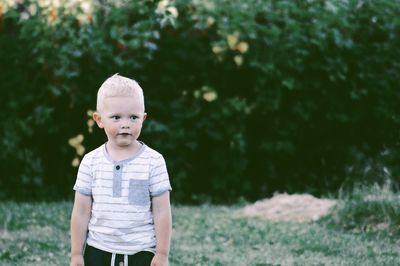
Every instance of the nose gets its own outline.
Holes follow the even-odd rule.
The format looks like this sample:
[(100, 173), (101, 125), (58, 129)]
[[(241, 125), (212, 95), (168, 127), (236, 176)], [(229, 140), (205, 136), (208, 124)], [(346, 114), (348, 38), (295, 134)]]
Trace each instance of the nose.
[(123, 119), (121, 122), (121, 128), (125, 129), (129, 129), (130, 127), (130, 120), (128, 119)]

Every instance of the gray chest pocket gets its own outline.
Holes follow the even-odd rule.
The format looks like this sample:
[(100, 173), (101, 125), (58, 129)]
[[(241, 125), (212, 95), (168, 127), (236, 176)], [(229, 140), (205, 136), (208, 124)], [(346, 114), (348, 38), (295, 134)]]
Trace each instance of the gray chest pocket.
[(143, 206), (146, 205), (150, 204), (149, 182), (150, 181), (146, 180), (130, 179), (129, 182), (129, 191), (128, 200), (130, 204)]

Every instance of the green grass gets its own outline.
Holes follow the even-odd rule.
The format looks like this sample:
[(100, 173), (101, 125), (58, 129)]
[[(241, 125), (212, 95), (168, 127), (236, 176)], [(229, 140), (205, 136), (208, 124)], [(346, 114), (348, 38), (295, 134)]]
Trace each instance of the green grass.
[(331, 215), (326, 218), (326, 223), (335, 227), (356, 232), (360, 231), (367, 232), (373, 232), (389, 236), (400, 236), (400, 193), (396, 193), (389, 183), (384, 185), (379, 185), (377, 184), (368, 186), (364, 185), (358, 185), (353, 188), (352, 191), (345, 193), (340, 193), (339, 197), (339, 201), (337, 205), (332, 211)]
[[(222, 206), (205, 205), (201, 206), (173, 206), (174, 228), (170, 260), (171, 266), (178, 265), (253, 265), (257, 266), (278, 265), (400, 265), (400, 240), (395, 237), (389, 238), (379, 234), (338, 230), (323, 223), (307, 223), (269, 222), (256, 218), (246, 218), (242, 216), (238, 206), (230, 207)], [(69, 265), (69, 220), (72, 203), (19, 203), (7, 202), (0, 204), (0, 265)]]

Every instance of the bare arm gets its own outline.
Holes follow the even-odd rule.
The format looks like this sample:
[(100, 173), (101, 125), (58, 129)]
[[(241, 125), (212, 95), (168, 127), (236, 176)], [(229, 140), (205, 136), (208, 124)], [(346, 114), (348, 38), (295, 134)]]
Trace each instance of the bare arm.
[(161, 195), (153, 198), (152, 203), (153, 212), (155, 229), (156, 235), (156, 254), (152, 262), (152, 266), (164, 265), (168, 265), (168, 260), (172, 230), (172, 220), (169, 190)]
[(78, 192), (75, 192), (75, 199), (71, 217), (71, 261), (70, 265), (73, 266), (83, 265), (83, 248), (86, 240), (88, 224), (91, 215), (92, 197), (84, 195)]

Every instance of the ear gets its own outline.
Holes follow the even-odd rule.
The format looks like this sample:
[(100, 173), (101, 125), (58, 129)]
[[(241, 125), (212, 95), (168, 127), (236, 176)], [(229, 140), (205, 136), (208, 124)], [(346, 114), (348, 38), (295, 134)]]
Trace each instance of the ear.
[(96, 122), (99, 128), (103, 128), (104, 126), (102, 122), (101, 116), (100, 113), (96, 112), (93, 113), (93, 118)]
[(145, 121), (147, 117), (147, 113), (145, 113), (143, 114), (143, 118), (142, 122), (144, 122)]

